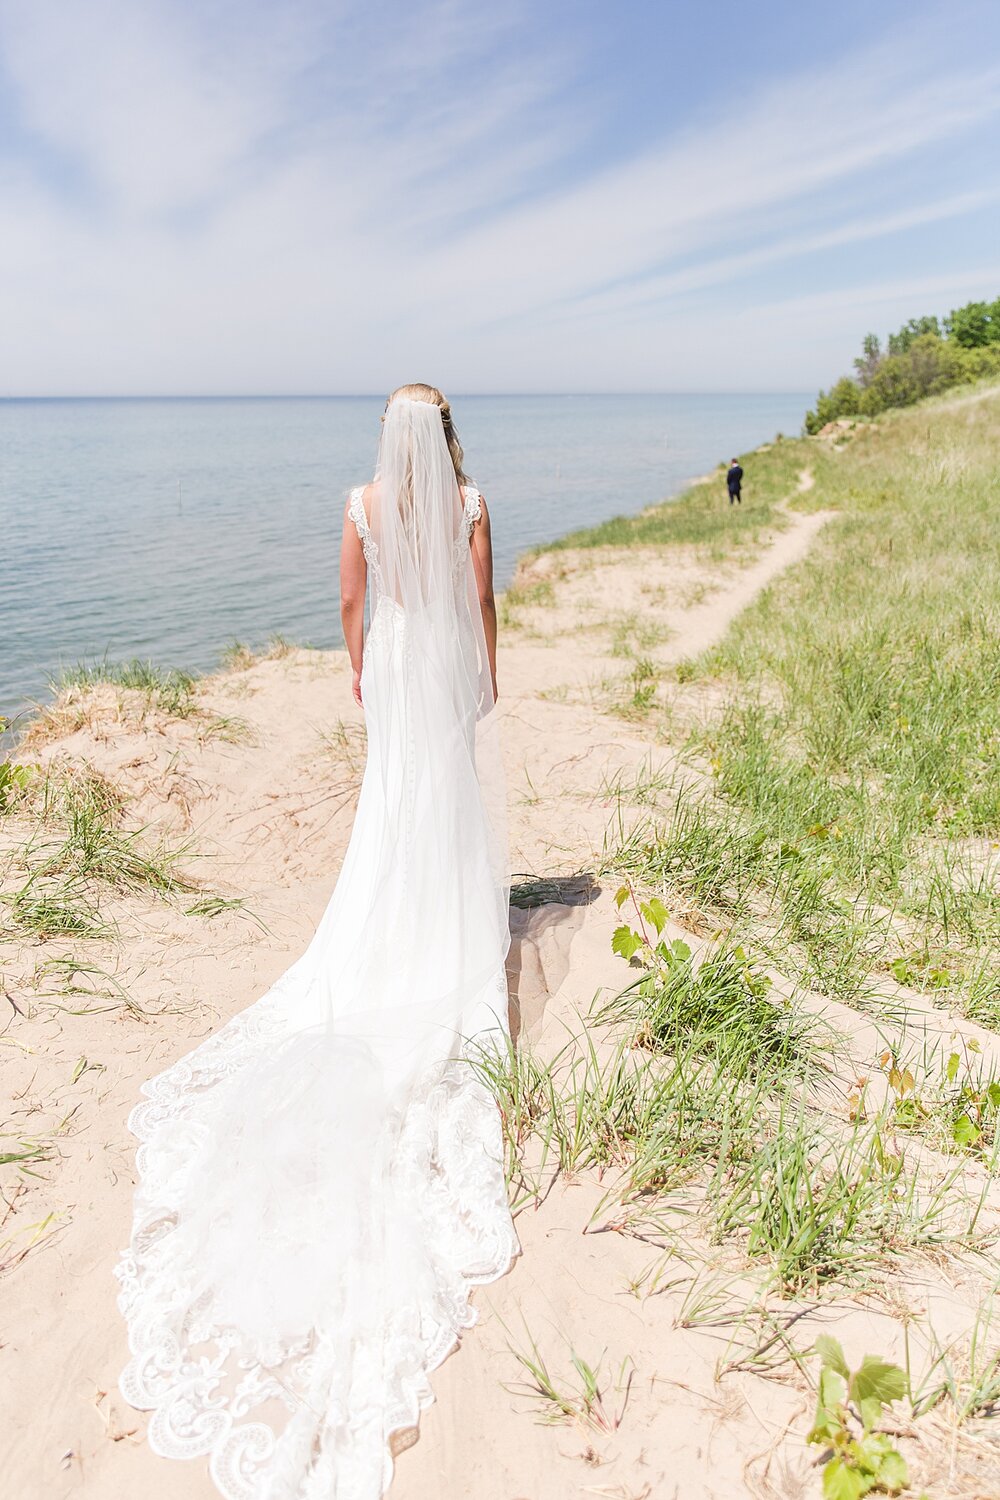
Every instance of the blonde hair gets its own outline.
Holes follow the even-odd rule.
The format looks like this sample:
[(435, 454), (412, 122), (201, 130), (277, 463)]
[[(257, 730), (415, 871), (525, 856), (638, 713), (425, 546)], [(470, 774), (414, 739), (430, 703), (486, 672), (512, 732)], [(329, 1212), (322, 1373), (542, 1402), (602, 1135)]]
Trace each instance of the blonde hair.
[(399, 386), (388, 396), (387, 407), (396, 398), (427, 402), (440, 408), (442, 423), (448, 447), (459, 485), (466, 485), (471, 482), (463, 469), (464, 453), (456, 430), (453, 424), (449, 401), (438, 388), (422, 383), (413, 383)]

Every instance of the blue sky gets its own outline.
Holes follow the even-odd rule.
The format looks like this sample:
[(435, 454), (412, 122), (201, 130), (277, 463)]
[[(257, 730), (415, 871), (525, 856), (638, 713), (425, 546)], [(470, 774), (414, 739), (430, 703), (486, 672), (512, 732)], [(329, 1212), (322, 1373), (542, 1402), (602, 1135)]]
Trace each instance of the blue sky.
[(844, 0), (836, 7), (678, 0), (535, 0), (354, 3), (350, 0), (0, 0), (0, 394), (361, 392), (422, 378), (461, 391), (811, 390), (846, 371), (864, 333), (1000, 292), (1000, 12), (993, 0), (960, 0), (954, 5)]

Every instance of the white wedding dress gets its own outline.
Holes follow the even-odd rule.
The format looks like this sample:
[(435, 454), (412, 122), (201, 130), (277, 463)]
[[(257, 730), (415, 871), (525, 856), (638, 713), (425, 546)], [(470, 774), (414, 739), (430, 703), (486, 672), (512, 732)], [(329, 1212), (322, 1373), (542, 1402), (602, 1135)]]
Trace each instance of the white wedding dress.
[(458, 489), (437, 406), (397, 399), (386, 409), (376, 482), (349, 503), (368, 563), (370, 618), (362, 676), (369, 753), (352, 836), (334, 895), (307, 951), (264, 997), (149, 1084), (128, 1123), (140, 1141), (133, 1239), (117, 1270), (132, 1354), (120, 1386), (130, 1404), (151, 1411), (149, 1446), (169, 1458), (208, 1456), (212, 1480), (226, 1500), (378, 1500), (392, 1479), (392, 1434), (413, 1426), (432, 1399), (428, 1376), (474, 1319), (469, 1289), (503, 1274), (518, 1248), (507, 1204), (498, 1111), (474, 1064), (480, 1048), (506, 1045), (507, 874), (493, 701), (470, 545), (480, 503), (476, 489)]

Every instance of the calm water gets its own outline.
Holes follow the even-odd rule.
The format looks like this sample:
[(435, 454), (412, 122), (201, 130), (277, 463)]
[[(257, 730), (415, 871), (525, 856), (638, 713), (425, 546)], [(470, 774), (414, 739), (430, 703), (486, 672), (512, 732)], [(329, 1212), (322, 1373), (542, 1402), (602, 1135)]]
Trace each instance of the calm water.
[[(86, 656), (149, 657), (160, 664), (209, 668), (232, 639), (258, 644), (274, 632), (319, 646), (341, 645), (336, 577), (345, 491), (371, 476), (383, 398), (352, 398), (0, 401), (0, 714), (45, 694), (48, 675)], [(666, 396), (466, 397), (453, 403), (470, 470), (491, 503), (499, 586), (509, 580), (517, 554), (529, 545), (664, 498), (719, 460), (775, 435), (799, 431), (808, 396)]]

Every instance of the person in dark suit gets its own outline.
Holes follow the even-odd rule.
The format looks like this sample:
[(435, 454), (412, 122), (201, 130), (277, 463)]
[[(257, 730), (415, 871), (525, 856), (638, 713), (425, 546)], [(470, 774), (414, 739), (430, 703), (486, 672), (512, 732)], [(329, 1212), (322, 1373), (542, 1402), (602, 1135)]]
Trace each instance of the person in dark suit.
[(727, 483), (730, 505), (734, 503), (741, 503), (741, 486), (743, 475), (743, 471), (737, 459), (733, 458), (727, 473)]

